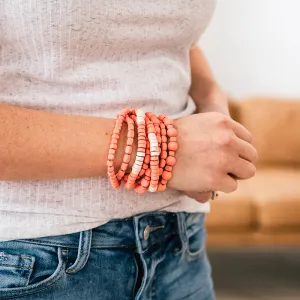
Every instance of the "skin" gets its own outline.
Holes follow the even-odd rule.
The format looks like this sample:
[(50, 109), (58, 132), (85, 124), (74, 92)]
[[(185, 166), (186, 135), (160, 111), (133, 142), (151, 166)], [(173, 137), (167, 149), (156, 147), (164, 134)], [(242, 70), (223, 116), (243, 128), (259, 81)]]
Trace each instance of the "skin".
[[(106, 176), (106, 163), (111, 133), (113, 129), (115, 120), (95, 117), (58, 114), (39, 111), (8, 105), (0, 104), (0, 180), (16, 180), (74, 178), (98, 176)], [(207, 191), (218, 190), (226, 192), (230, 192), (236, 189), (236, 178), (247, 179), (254, 175), (255, 171), (254, 163), (257, 156), (256, 151), (251, 144), (251, 135), (243, 126), (231, 120), (228, 116), (227, 99), (218, 87), (211, 73), (207, 63), (200, 49), (194, 47), (191, 51), (192, 83), (190, 93), (195, 101), (199, 112), (207, 112), (186, 117), (176, 121), (175, 125), (179, 133), (177, 161), (169, 186), (174, 189), (186, 191), (188, 195), (202, 202), (207, 201)], [(126, 142), (126, 125), (121, 132), (119, 144), (121, 151), (117, 151), (116, 160), (116, 168), (120, 167), (123, 155), (122, 151)], [(131, 167), (135, 157), (136, 147), (132, 156)], [(232, 178), (228, 173), (234, 174)], [(198, 130), (194, 131), (196, 125)]]
[[(219, 142), (223, 141), (229, 147), (234, 148), (233, 143), (238, 141), (234, 136), (234, 130), (237, 126), (230, 119), (225, 117), (230, 117), (228, 107), (228, 100), (226, 95), (220, 87), (215, 79), (207, 60), (200, 48), (196, 46), (190, 50), (191, 77), (192, 81), (190, 90), (190, 94), (196, 104), (198, 113), (216, 112), (224, 115), (224, 117), (216, 115), (209, 115), (216, 120), (211, 122), (223, 122), (223, 126), (227, 128), (227, 132), (219, 138)], [(257, 151), (251, 146), (252, 136), (246, 129), (240, 128), (239, 131), (244, 133), (239, 136), (248, 144), (244, 144), (243, 141), (239, 142), (244, 145), (242, 152), (248, 152), (245, 161), (237, 160), (240, 164), (234, 168), (236, 168), (236, 173), (230, 173), (230, 179), (223, 173), (219, 173), (219, 176), (229, 184), (225, 189), (228, 191), (234, 191), (238, 187), (237, 179), (247, 179), (253, 177), (256, 170), (254, 166), (257, 159)], [(220, 182), (218, 182), (218, 172), (217, 172), (210, 175), (211, 187), (208, 192), (187, 192), (187, 195), (202, 203), (211, 199), (212, 191), (226, 191), (220, 188)], [(212, 166), (216, 160), (208, 163), (209, 168), (208, 172), (211, 172)], [(226, 151), (225, 149), (222, 155), (216, 157), (226, 157)], [(231, 160), (228, 155), (227, 160), (227, 164)], [(243, 176), (236, 176), (242, 172), (244, 172)]]

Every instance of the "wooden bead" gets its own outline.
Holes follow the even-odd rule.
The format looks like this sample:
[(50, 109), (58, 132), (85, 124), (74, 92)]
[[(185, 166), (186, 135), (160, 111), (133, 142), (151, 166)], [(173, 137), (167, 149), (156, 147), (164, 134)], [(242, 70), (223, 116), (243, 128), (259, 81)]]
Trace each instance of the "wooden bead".
[(173, 127), (174, 128), (169, 128), (167, 131), (167, 135), (170, 137), (177, 137), (177, 130)]
[(149, 164), (150, 162), (150, 155), (148, 154), (146, 154), (144, 159), (144, 163)]
[(123, 171), (126, 171), (128, 166), (128, 163), (122, 162), (120, 169)]
[(130, 161), (130, 155), (128, 154), (126, 155), (124, 155), (123, 162), (125, 163), (129, 163)]
[(151, 170), (152, 169), (148, 168), (145, 173), (145, 175), (151, 177)]
[(168, 156), (170, 157), (167, 157), (166, 162), (166, 164), (170, 166), (174, 166), (176, 163), (176, 158), (172, 156)]
[(133, 138), (134, 136), (134, 131), (129, 131), (127, 134), (128, 139), (129, 138)]
[(177, 142), (177, 138), (175, 137), (170, 137), (169, 140), (171, 142)]
[(134, 140), (133, 138), (128, 138), (127, 141), (127, 145), (132, 145)]
[(168, 149), (172, 151), (176, 151), (178, 148), (178, 146), (176, 142), (170, 142), (168, 145)]
[(165, 164), (166, 164), (166, 160), (165, 159), (161, 159), (160, 162), (159, 166), (162, 168), (164, 168)]
[(134, 191), (140, 194), (142, 194), (146, 192), (147, 190), (148, 189), (140, 185), (136, 187), (135, 186)]
[(166, 151), (167, 149), (168, 148), (166, 143), (162, 143), (161, 148), (163, 151)]
[(166, 159), (168, 155), (167, 156), (167, 151), (162, 151), (160, 155), (160, 156), (162, 159)]
[(115, 154), (116, 151), (113, 149), (109, 149), (109, 154)]
[(113, 166), (113, 161), (109, 160), (108, 159), (107, 164), (108, 167)]
[(171, 172), (165, 171), (163, 171), (162, 176), (163, 179), (169, 181), (172, 177), (172, 176)]
[(172, 166), (167, 165), (166, 167), (165, 165), (165, 170), (169, 172), (171, 172), (173, 168), (172, 167)]
[(144, 177), (141, 181), (141, 185), (144, 187), (148, 188), (148, 187), (150, 183), (150, 181), (149, 181), (145, 178)]
[(164, 121), (165, 126), (172, 125), (174, 125), (174, 121), (172, 119), (166, 118), (162, 121)]
[(169, 156), (175, 156), (175, 152), (173, 151), (169, 151), (168, 155), (169, 153)]
[(126, 146), (125, 151), (125, 153), (130, 154), (132, 153), (132, 147), (130, 146)]
[(116, 144), (117, 145), (118, 140), (116, 138), (112, 138), (111, 142), (112, 144)]
[(113, 160), (115, 155), (113, 154), (109, 154), (108, 157), (109, 160)]
[(157, 189), (158, 192), (161, 192), (166, 190), (166, 185), (165, 185), (161, 183), (159, 183)]
[(144, 175), (145, 173), (145, 169), (142, 168), (139, 174), (140, 177)]

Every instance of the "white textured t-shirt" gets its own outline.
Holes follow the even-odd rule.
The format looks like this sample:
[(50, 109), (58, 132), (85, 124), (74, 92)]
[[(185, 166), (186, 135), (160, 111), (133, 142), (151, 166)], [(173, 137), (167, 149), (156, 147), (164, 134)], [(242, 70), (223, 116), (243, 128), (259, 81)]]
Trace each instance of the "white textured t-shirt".
[[(158, 114), (163, 113), (175, 118), (191, 114), (195, 110), (195, 105), (188, 95), (191, 80), (190, 75), (189, 50), (197, 41), (211, 18), (216, 0), (29, 0), (0, 0), (0, 102), (38, 110), (60, 113), (106, 117), (113, 118), (123, 107), (140, 107)], [(209, 210), (209, 204), (201, 204), (177, 191), (169, 189), (162, 193), (149, 193), (140, 196), (133, 191), (113, 190), (107, 178), (82, 178), (61, 180), (0, 182), (0, 240), (7, 240), (65, 234), (94, 228), (114, 218), (125, 218), (139, 213), (158, 210), (196, 212)]]

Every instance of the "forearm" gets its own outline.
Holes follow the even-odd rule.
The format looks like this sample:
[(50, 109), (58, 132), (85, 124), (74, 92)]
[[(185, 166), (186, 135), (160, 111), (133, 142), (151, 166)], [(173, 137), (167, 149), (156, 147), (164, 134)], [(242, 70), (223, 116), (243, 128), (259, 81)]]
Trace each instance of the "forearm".
[(220, 87), (216, 81), (209, 65), (203, 53), (200, 48), (197, 46), (190, 50), (190, 54), (191, 74), (192, 82), (190, 90), (190, 94), (194, 101), (197, 107), (197, 110), (203, 112), (216, 111), (228, 114), (228, 103), (227, 98), (225, 94)]
[[(114, 125), (114, 120), (94, 117), (58, 114), (38, 111), (0, 104), (0, 180), (54, 179), (99, 176), (106, 176), (106, 161), (112, 132)], [(124, 127), (119, 141), (120, 149), (124, 149), (126, 133), (126, 127)], [(122, 151), (117, 151), (116, 168), (121, 164), (122, 156)]]

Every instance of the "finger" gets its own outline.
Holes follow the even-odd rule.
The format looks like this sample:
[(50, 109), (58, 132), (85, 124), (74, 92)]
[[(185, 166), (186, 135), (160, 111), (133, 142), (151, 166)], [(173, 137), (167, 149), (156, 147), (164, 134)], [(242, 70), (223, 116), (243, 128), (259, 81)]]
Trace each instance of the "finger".
[(220, 183), (219, 186), (216, 190), (223, 192), (228, 193), (234, 192), (237, 188), (238, 187), (238, 183), (236, 179), (237, 178), (235, 178), (229, 174), (226, 174)]
[(238, 155), (242, 158), (252, 163), (254, 163), (256, 162), (258, 158), (258, 154), (256, 149), (249, 143), (242, 139), (238, 138), (234, 139), (233, 140), (233, 147), (238, 150)]
[(248, 179), (254, 176), (256, 172), (256, 169), (253, 163), (249, 162), (249, 161), (242, 158), (238, 158), (233, 165), (231, 170), (230, 173), (234, 175), (232, 176), (237, 178), (235, 179)]
[(186, 194), (188, 195), (188, 196), (192, 198), (201, 203), (203, 203), (207, 202), (211, 199), (212, 195), (212, 192), (191, 192)]
[(237, 122), (233, 120), (232, 119), (231, 125), (234, 132), (236, 136), (245, 141), (249, 143), (252, 143), (252, 135), (244, 126)]

